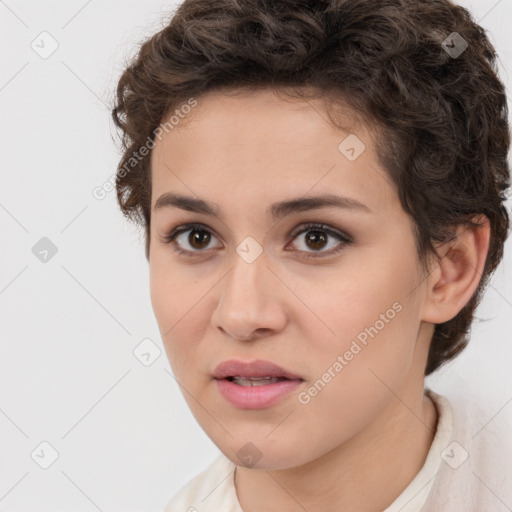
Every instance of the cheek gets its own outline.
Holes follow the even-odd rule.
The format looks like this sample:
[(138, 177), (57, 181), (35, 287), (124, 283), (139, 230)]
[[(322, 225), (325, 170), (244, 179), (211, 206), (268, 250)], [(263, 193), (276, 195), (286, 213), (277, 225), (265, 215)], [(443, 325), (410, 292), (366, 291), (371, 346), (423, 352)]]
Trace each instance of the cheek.
[[(317, 378), (336, 362), (338, 356), (346, 356), (347, 367), (355, 367), (350, 371), (343, 372), (357, 378), (374, 378), (368, 368), (375, 368), (375, 372), (382, 371), (383, 375), (401, 375), (412, 361), (419, 324), (419, 303), (416, 296), (411, 293), (420, 278), (413, 251), (410, 256), (395, 253), (391, 248), (387, 251), (369, 252), (363, 258), (359, 253), (357, 261), (344, 261), (336, 275), (326, 275), (319, 279), (305, 279), (297, 289), (300, 295), (306, 297), (312, 313), (305, 316), (301, 327), (308, 340), (316, 340), (306, 348), (311, 361), (317, 361), (315, 368)], [(384, 259), (381, 254), (389, 254)]]
[(150, 292), (152, 307), (161, 330), (165, 333), (177, 323), (197, 300), (193, 300), (195, 295), (199, 292), (198, 287), (188, 275), (187, 270), (180, 267), (173, 262), (170, 253), (171, 249), (166, 246), (155, 245), (151, 250), (151, 255), (149, 264)]
[(164, 266), (155, 261), (158, 258), (153, 258), (150, 263), (150, 295), (152, 307), (162, 335), (173, 326), (173, 317), (176, 305), (176, 286), (172, 284), (168, 271), (164, 270)]
[(303, 315), (302, 328), (311, 335), (315, 333), (321, 347), (329, 348), (338, 343), (342, 346), (377, 323), (377, 329), (381, 332), (388, 331), (390, 326), (397, 323), (402, 315), (398, 310), (403, 309), (414, 280), (412, 273), (407, 269), (395, 270), (379, 263), (374, 270), (368, 265), (355, 269), (347, 264), (345, 268), (340, 269), (334, 274), (317, 274), (313, 277), (305, 277), (301, 282), (296, 282), (294, 290), (299, 297), (304, 297), (309, 310)]
[(205, 296), (211, 285), (203, 281), (187, 276), (187, 272), (179, 271), (167, 262), (160, 262), (156, 256), (150, 263), (150, 295), (152, 307), (160, 332), (161, 338), (170, 364), (174, 374), (180, 381), (186, 382), (194, 373), (193, 369), (198, 360), (199, 346), (203, 338), (206, 324), (205, 319), (209, 318), (207, 308), (211, 306)]
[[(391, 390), (401, 389), (414, 362), (414, 356), (417, 327), (412, 306), (398, 301), (390, 303), (388, 295), (377, 296), (373, 294), (370, 299), (373, 304), (363, 301), (368, 307), (348, 308), (331, 320), (338, 335), (336, 343), (326, 343), (322, 337), (310, 338), (315, 341), (307, 359), (315, 362), (305, 392), (300, 398), (299, 411), (303, 412), (301, 429), (328, 440), (343, 440), (358, 432), (362, 427), (374, 418), (392, 396)], [(328, 421), (319, 422), (318, 418), (326, 417), (327, 410)], [(381, 312), (386, 320), (378, 318)]]
[[(161, 338), (171, 364), (178, 358), (181, 350), (177, 340), (183, 340), (178, 335), (178, 331), (183, 331), (182, 325), (186, 317), (186, 305), (188, 301), (185, 293), (186, 289), (168, 265), (160, 264), (156, 257), (150, 262), (150, 295), (152, 307), (160, 332)], [(184, 334), (184, 332), (180, 332), (180, 336)], [(187, 345), (182, 343), (184, 347)]]

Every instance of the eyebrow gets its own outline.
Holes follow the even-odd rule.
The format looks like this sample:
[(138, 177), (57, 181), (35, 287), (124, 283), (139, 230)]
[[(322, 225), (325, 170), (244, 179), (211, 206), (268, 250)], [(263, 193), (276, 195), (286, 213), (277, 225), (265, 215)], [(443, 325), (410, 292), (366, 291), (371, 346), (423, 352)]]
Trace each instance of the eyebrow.
[[(275, 221), (291, 214), (317, 209), (329, 207), (335, 207), (371, 213), (371, 209), (359, 201), (353, 198), (331, 194), (326, 194), (318, 196), (296, 198), (279, 202), (273, 204), (267, 209), (266, 214), (271, 216)], [(165, 193), (159, 197), (154, 206), (155, 211), (163, 208), (174, 207), (187, 211), (213, 216), (223, 219), (222, 213), (218, 205), (214, 203), (209, 203), (201, 199), (172, 193)]]

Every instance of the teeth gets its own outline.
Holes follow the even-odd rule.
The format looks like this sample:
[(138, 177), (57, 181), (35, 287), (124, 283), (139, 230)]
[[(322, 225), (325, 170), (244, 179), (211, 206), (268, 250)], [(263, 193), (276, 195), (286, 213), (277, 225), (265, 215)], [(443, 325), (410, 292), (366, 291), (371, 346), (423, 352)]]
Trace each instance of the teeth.
[(261, 386), (272, 383), (276, 383), (285, 379), (277, 377), (260, 377), (244, 378), (237, 376), (232, 378), (232, 382), (238, 385), (250, 387), (251, 386)]

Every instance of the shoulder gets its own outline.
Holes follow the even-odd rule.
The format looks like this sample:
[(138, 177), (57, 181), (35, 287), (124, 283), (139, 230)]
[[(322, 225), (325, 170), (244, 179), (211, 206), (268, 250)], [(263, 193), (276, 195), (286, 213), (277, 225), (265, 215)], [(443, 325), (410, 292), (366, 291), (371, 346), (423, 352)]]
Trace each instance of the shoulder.
[(227, 512), (241, 512), (237, 501), (234, 483), (234, 471), (236, 467), (224, 454), (220, 453), (207, 468), (198, 474), (182, 487), (166, 506), (163, 512), (218, 512), (221, 510)]
[(438, 408), (448, 413), (452, 420), (451, 434), (440, 452), (441, 464), (430, 493), (428, 502), (431, 508), (425, 507), (425, 511), (451, 509), (458, 510), (463, 506), (465, 511), (474, 512), (483, 510), (504, 511), (512, 504), (512, 428), (506, 416), (490, 410), (485, 404), (480, 404), (462, 397), (449, 397), (430, 392)]

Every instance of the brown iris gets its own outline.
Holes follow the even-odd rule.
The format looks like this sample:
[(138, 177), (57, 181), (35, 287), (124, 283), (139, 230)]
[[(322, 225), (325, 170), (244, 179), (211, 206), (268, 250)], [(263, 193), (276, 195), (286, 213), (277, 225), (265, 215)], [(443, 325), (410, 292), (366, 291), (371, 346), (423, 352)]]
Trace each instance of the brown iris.
[(326, 241), (326, 234), (320, 231), (315, 231), (311, 230), (306, 235), (306, 242), (310, 248), (315, 249), (321, 249), (325, 245)]
[[(190, 232), (189, 237), (189, 242), (191, 246), (197, 249), (201, 249), (209, 245), (210, 239), (210, 233), (204, 230), (196, 229)], [(205, 245), (200, 245), (205, 242)]]

